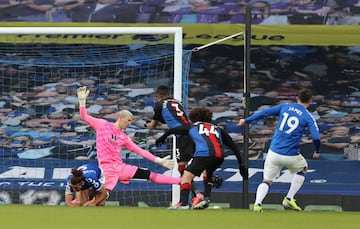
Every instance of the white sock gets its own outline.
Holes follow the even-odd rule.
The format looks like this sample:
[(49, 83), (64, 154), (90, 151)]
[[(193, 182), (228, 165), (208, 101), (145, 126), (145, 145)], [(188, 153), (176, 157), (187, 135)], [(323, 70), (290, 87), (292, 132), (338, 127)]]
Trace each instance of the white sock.
[(269, 190), (269, 184), (264, 182), (260, 184), (259, 185), (257, 189), (255, 204), (259, 204), (261, 205), (263, 200), (266, 196)]
[(299, 190), (302, 186), (304, 182), (305, 178), (303, 175), (295, 174), (291, 182), (291, 184), (288, 193), (286, 197), (290, 199), (293, 199), (295, 195)]

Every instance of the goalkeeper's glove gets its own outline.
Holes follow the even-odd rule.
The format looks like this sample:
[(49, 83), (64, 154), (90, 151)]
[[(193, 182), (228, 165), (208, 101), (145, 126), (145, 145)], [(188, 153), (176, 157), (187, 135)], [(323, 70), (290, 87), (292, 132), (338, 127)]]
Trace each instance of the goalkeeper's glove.
[(164, 167), (169, 169), (173, 169), (174, 165), (175, 165), (175, 161), (169, 158), (172, 156), (168, 155), (163, 158), (157, 157), (156, 156), (155, 163), (156, 163)]
[(82, 106), (86, 105), (86, 100), (90, 92), (87, 88), (86, 86), (82, 86), (84, 87), (79, 87), (77, 90), (77, 94), (79, 102), (79, 105)]
[(243, 180), (248, 180), (248, 169), (244, 166), (246, 165), (240, 165), (239, 169), (240, 173), (243, 178)]

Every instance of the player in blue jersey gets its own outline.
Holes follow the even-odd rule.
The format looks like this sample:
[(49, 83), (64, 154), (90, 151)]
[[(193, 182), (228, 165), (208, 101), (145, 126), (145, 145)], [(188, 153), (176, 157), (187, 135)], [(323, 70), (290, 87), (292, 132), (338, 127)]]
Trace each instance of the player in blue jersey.
[(72, 169), (71, 172), (72, 174), (68, 176), (66, 184), (65, 195), (65, 202), (67, 206), (104, 206), (108, 195), (104, 185), (105, 181), (102, 170), (97, 166), (93, 164), (89, 163), (81, 166), (76, 169)]
[(294, 175), (292, 179), (290, 187), (287, 194), (282, 203), (284, 207), (299, 211), (303, 210), (296, 204), (294, 197), (303, 185), (308, 166), (307, 162), (300, 152), (299, 145), (304, 133), (305, 129), (309, 129), (315, 148), (313, 158), (319, 158), (320, 154), (320, 136), (319, 129), (315, 120), (307, 109), (312, 101), (312, 92), (307, 89), (303, 89), (298, 92), (296, 103), (283, 103), (255, 113), (245, 119), (240, 119), (238, 125), (241, 126), (263, 118), (269, 116), (277, 116), (279, 117), (275, 132), (272, 138), (266, 159), (264, 165), (263, 182), (258, 186), (253, 210), (257, 212), (262, 212), (262, 201), (266, 196), (274, 179), (279, 176), (281, 170), (284, 166)]
[[(167, 125), (169, 129), (186, 125), (188, 125), (190, 122), (185, 111), (181, 102), (177, 100), (170, 97), (170, 89), (166, 86), (159, 86), (155, 92), (157, 99), (157, 101), (154, 106), (154, 113), (151, 121), (144, 125), (147, 128), (152, 129), (156, 128), (159, 123), (163, 123)], [(188, 163), (191, 159), (193, 155), (194, 150), (194, 146), (193, 142), (188, 135), (176, 135), (176, 158), (178, 165), (178, 170), (181, 176), (183, 174), (184, 170)], [(200, 193), (193, 184), (193, 200), (192, 198), (193, 205), (195, 205), (202, 201), (204, 197), (202, 193)], [(203, 180), (204, 178), (204, 185), (207, 184), (207, 177), (204, 172)]]
[[(188, 200), (189, 193), (192, 188), (192, 182), (195, 176), (200, 176), (203, 171), (205, 171), (210, 180), (213, 176), (214, 171), (221, 166), (224, 160), (224, 151), (223, 146), (226, 145), (233, 151), (238, 161), (240, 173), (244, 179), (248, 179), (248, 172), (237, 146), (227, 132), (221, 128), (211, 123), (212, 119), (212, 113), (209, 109), (202, 107), (196, 107), (198, 108), (193, 108), (189, 114), (190, 121), (194, 124), (185, 125), (167, 130), (156, 142), (157, 145), (161, 144), (165, 141), (166, 137), (172, 134), (177, 134), (188, 135), (193, 141), (195, 145), (195, 150), (191, 163), (185, 168), (182, 178), (181, 176), (180, 195), (180, 201), (169, 209), (189, 209)], [(206, 185), (204, 194), (205, 199), (198, 204), (192, 207), (194, 209), (203, 209), (208, 206), (212, 187), (211, 185)]]
[[(160, 121), (162, 123), (167, 124), (169, 129), (190, 124), (189, 120), (181, 102), (177, 100), (170, 97), (170, 92), (168, 86), (159, 86), (156, 91), (157, 101), (154, 106), (154, 113), (151, 121), (144, 126), (147, 128), (152, 129), (156, 128)], [(176, 149), (177, 154), (176, 154), (178, 165), (178, 169), (181, 175), (182, 174), (188, 162), (192, 157), (194, 149), (191, 139), (186, 135), (177, 135), (176, 144), (177, 144)]]

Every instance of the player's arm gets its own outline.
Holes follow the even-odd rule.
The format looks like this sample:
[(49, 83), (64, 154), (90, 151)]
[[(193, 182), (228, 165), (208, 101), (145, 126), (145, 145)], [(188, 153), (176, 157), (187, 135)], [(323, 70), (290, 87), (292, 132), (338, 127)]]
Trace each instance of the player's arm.
[(154, 156), (153, 154), (148, 151), (143, 149), (137, 145), (127, 136), (127, 139), (125, 143), (125, 147), (132, 152), (133, 152), (141, 156), (146, 159), (162, 166), (166, 168), (171, 169), (173, 168), (175, 164), (174, 160), (172, 160), (170, 155), (166, 156), (162, 158)]
[(164, 144), (165, 141), (167, 137), (173, 134), (186, 135), (188, 134), (191, 127), (190, 123), (189, 125), (184, 125), (177, 127), (166, 130), (164, 134), (156, 140), (156, 145), (158, 146)]
[(80, 116), (81, 119), (87, 123), (95, 130), (99, 129), (98, 128), (98, 127), (102, 127), (105, 124), (106, 120), (101, 119), (93, 117), (89, 115), (88, 114), (86, 108), (86, 101), (90, 92), (89, 89), (88, 90), (86, 86), (82, 86), (84, 87), (79, 87), (77, 90), (77, 94), (79, 102)]
[(105, 202), (108, 197), (108, 193), (105, 188), (105, 186), (104, 186), (97, 192), (96, 193), (95, 198), (95, 202), (97, 206), (104, 206), (105, 204)]
[(75, 199), (74, 198), (73, 200), (74, 196), (73, 194), (65, 194), (65, 202), (66, 206), (80, 206), (80, 202)]
[(108, 196), (108, 194), (105, 188), (105, 186), (102, 186), (100, 190), (96, 191), (95, 195), (93, 199), (85, 202), (82, 206), (104, 206), (105, 204), (105, 202)]
[(162, 103), (158, 102), (156, 102), (154, 106), (154, 113), (152, 118), (151, 121), (145, 124), (144, 125), (145, 128), (154, 129), (156, 128), (159, 123), (160, 120), (162, 120), (162, 114), (161, 116), (162, 108)]
[(318, 159), (320, 156), (320, 149), (321, 143), (319, 129), (317, 125), (315, 119), (314, 121), (313, 117), (309, 123), (309, 130), (311, 134), (314, 146), (315, 146), (315, 150), (313, 154), (313, 158), (316, 159)]
[(274, 106), (270, 108), (266, 109), (256, 112), (250, 116), (245, 119), (240, 119), (240, 121), (238, 123), (239, 126), (244, 126), (242, 125), (248, 124), (254, 121), (262, 119), (269, 116), (278, 116), (281, 110), (283, 104), (279, 104), (279, 105)]
[(158, 121), (153, 119), (149, 122), (144, 124), (144, 127), (150, 129), (155, 129), (158, 124)]
[(236, 157), (239, 165), (239, 170), (244, 180), (247, 180), (248, 178), (248, 170), (245, 165), (245, 162), (241, 156), (241, 153), (238, 147), (232, 139), (230, 135), (222, 129), (221, 130), (221, 134), (223, 143), (231, 149)]
[(71, 188), (69, 183), (67, 182), (65, 189), (65, 205), (68, 206), (80, 206), (80, 202), (79, 202), (75, 199), (74, 198), (74, 192)]

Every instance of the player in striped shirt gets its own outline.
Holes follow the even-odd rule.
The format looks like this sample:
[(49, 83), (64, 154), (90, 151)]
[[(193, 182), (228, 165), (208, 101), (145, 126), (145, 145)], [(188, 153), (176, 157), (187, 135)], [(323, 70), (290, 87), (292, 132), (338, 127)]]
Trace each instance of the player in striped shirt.
[[(244, 179), (248, 179), (248, 172), (237, 146), (233, 141), (230, 135), (223, 129), (211, 123), (212, 119), (212, 113), (209, 109), (202, 107), (196, 107), (191, 110), (189, 117), (193, 124), (170, 129), (164, 133), (161, 137), (157, 139), (156, 144), (161, 144), (165, 141), (166, 137), (172, 134), (186, 134), (190, 136), (195, 145), (195, 151), (192, 160), (189, 165), (185, 168), (183, 176), (181, 177), (180, 194), (180, 201), (175, 205), (169, 208), (178, 210), (189, 209), (188, 200), (189, 193), (192, 188), (192, 182), (195, 176), (200, 176), (203, 171), (206, 171), (207, 177), (212, 178), (215, 170), (221, 166), (224, 160), (224, 150), (223, 145), (228, 146), (234, 153), (238, 161), (240, 173)], [(204, 192), (205, 200), (201, 201), (198, 205), (193, 206), (193, 209), (203, 209), (207, 207), (209, 203), (212, 187), (211, 185), (207, 185)]]
[[(151, 121), (145, 124), (146, 128), (152, 129), (156, 128), (159, 123), (163, 123), (167, 125), (169, 129), (177, 127), (184, 126), (191, 124), (189, 120), (181, 102), (175, 99), (170, 97), (170, 89), (166, 86), (163, 85), (158, 87), (156, 91), (156, 95), (157, 101), (154, 106), (154, 113)], [(178, 170), (181, 176), (183, 175), (186, 166), (187, 166), (193, 155), (195, 146), (191, 138), (187, 135), (181, 135), (177, 134), (176, 137), (176, 158), (178, 165)], [(193, 205), (195, 205), (202, 201), (204, 198), (203, 194), (197, 190), (195, 185), (193, 183), (192, 188), (193, 188), (192, 193), (193, 197), (192, 199)], [(203, 180), (205, 187), (208, 179), (205, 173), (203, 174)]]
[[(154, 113), (151, 121), (144, 126), (147, 128), (152, 129), (156, 128), (160, 121), (162, 123), (167, 124), (169, 129), (189, 124), (190, 122), (184, 110), (182, 103), (179, 101), (170, 97), (169, 87), (165, 86), (159, 86), (156, 91), (157, 101), (154, 106)], [(176, 157), (178, 164), (178, 169), (181, 175), (182, 174), (188, 162), (192, 157), (194, 149), (194, 145), (188, 135), (177, 135), (176, 144), (176, 150), (177, 154)]]
[(253, 211), (262, 212), (262, 201), (266, 196), (274, 179), (279, 176), (281, 170), (284, 166), (294, 175), (288, 192), (282, 203), (284, 207), (299, 211), (303, 210), (295, 203), (294, 195), (299, 191), (304, 182), (308, 166), (307, 162), (300, 152), (299, 145), (304, 133), (305, 129), (309, 129), (315, 148), (313, 158), (319, 158), (320, 142), (320, 136), (319, 129), (315, 120), (307, 108), (312, 103), (312, 92), (307, 89), (303, 89), (298, 92), (296, 103), (283, 103), (270, 108), (259, 111), (250, 116), (245, 119), (240, 119), (238, 125), (242, 126), (251, 122), (262, 119), (268, 116), (277, 116), (279, 117), (275, 132), (272, 138), (266, 159), (264, 164), (263, 181), (257, 188), (256, 198)]

